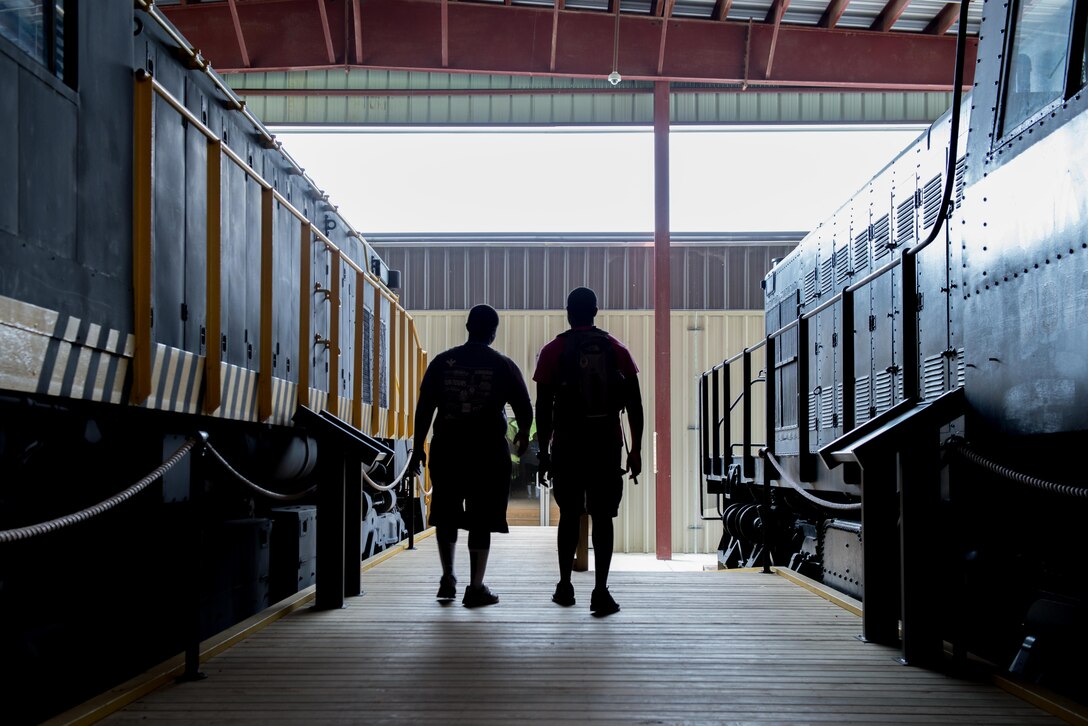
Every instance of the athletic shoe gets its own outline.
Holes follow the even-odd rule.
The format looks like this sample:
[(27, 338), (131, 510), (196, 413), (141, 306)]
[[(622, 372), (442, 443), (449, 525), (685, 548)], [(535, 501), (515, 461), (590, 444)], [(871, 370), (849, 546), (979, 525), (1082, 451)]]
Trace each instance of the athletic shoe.
[(552, 597), (553, 602), (564, 607), (570, 607), (576, 604), (574, 588), (571, 582), (558, 582), (555, 592)]
[(482, 585), (477, 588), (472, 586), (467, 587), (462, 602), (465, 607), (471, 608), (489, 606), (499, 602), (499, 597), (489, 590), (486, 585)]
[(436, 595), (436, 599), (442, 601), (451, 601), (456, 599), (456, 585), (457, 581), (455, 577), (443, 575), (440, 580), (440, 586)]
[(612, 597), (606, 588), (597, 588), (592, 591), (590, 610), (595, 617), (604, 617), (620, 611), (620, 607)]

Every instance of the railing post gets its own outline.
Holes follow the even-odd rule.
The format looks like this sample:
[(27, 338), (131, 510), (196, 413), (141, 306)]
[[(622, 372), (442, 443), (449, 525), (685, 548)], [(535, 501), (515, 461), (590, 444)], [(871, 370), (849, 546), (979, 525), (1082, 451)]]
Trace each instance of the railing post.
[(706, 474), (711, 471), (710, 450), (710, 429), (708, 420), (709, 408), (709, 384), (707, 374), (701, 374), (698, 379), (698, 386), (699, 394), (698, 398), (700, 431), (699, 438), (699, 465), (701, 487)]
[[(775, 424), (776, 400), (776, 339), (772, 336), (766, 337), (765, 354), (766, 361), (765, 366), (765, 450), (773, 455), (775, 448), (776, 422)], [(763, 506), (762, 522), (763, 526), (763, 573), (771, 574), (771, 560), (770, 537), (772, 513), (772, 503), (771, 480), (778, 474), (769, 457), (764, 457), (763, 470), (763, 486), (762, 490)]]
[[(724, 438), (724, 451), (728, 453), (731, 459), (731, 412), (728, 407), (730, 397), (729, 376), (729, 370), (727, 365), (723, 363), (722, 367), (713, 371), (712, 376), (712, 421), (714, 434), (713, 443), (713, 459), (712, 472), (720, 478), (726, 474), (723, 465), (723, 448), (722, 444)], [(724, 418), (722, 418), (720, 408), (723, 397), (726, 403)], [(725, 388), (720, 393), (719, 388)]]
[(751, 385), (752, 377), (751, 352), (749, 348), (745, 348), (742, 355), (743, 394), (742, 405), (743, 448), (742, 455), (742, 469), (745, 479), (751, 479), (754, 475), (754, 459), (752, 455), (752, 426)]
[(151, 394), (151, 350), (153, 345), (152, 288), (153, 140), (154, 133), (153, 88), (151, 75), (142, 69), (136, 72), (133, 109), (134, 156), (133, 165), (133, 247), (134, 343), (132, 368), (133, 374), (130, 402), (135, 405), (143, 404)]
[(906, 399), (920, 399), (919, 358), (918, 332), (919, 312), (917, 282), (917, 259), (911, 250), (906, 250), (901, 257), (902, 283), (903, 343), (902, 361), (903, 383), (903, 394)]
[(261, 214), (260, 306), (259, 335), (260, 333), (257, 381), (257, 397), (258, 421), (263, 422), (270, 418), (273, 412), (272, 407), (273, 372), (272, 368), (273, 346), (273, 291), (274, 197), (272, 188), (267, 186), (262, 189)]
[(188, 617), (185, 653), (185, 670), (178, 680), (183, 681), (192, 681), (204, 679), (206, 675), (200, 671), (201, 613), (201, 568), (200, 564), (203, 552), (203, 537), (200, 513), (205, 474), (204, 465), (208, 435), (204, 432), (198, 432), (196, 444), (190, 452), (189, 496), (188, 507), (188, 522), (190, 542), (186, 564), (187, 570), (185, 579), (188, 603)]
[(335, 415), (345, 418), (341, 413), (339, 404), (340, 388), (339, 383), (340, 325), (341, 286), (340, 271), (341, 261), (339, 252), (330, 249), (330, 275), (329, 286), (330, 290), (329, 305), (329, 345), (328, 400), (326, 406), (326, 410)]
[(380, 393), (381, 387), (380, 382), (381, 338), (381, 302), (382, 298), (377, 284), (373, 284), (372, 338), (372, 379), (371, 383), (372, 395), (371, 412), (370, 435), (379, 436), (380, 408)]
[(297, 366), (297, 406), (309, 406), (310, 363), (313, 347), (311, 336), (311, 304), (313, 295), (311, 269), (311, 260), (313, 240), (311, 223), (305, 220), (301, 224), (300, 246), (299, 329), (299, 346)]
[(356, 428), (364, 430), (362, 409), (363, 401), (363, 368), (365, 364), (364, 353), (364, 322), (365, 308), (364, 303), (365, 275), (360, 271), (356, 271), (355, 336), (354, 359), (353, 365), (354, 369), (351, 420)]

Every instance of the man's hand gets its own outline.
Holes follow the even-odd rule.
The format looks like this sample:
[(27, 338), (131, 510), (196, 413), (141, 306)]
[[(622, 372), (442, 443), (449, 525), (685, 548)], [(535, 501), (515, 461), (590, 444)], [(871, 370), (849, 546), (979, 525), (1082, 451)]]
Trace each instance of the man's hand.
[(518, 431), (515, 435), (513, 441), (517, 456), (520, 457), (524, 455), (529, 445), (529, 434), (523, 431)]
[(422, 468), (426, 463), (427, 458), (426, 451), (421, 448), (413, 451), (409, 460), (407, 473), (410, 475), (418, 475), (422, 473)]
[(541, 449), (538, 455), (539, 468), (539, 477), (542, 481), (547, 478), (547, 474), (551, 471), (551, 462), (549, 453)]
[(632, 479), (636, 479), (642, 471), (642, 464), (641, 453), (639, 449), (633, 449), (628, 452), (626, 470), (629, 472)]

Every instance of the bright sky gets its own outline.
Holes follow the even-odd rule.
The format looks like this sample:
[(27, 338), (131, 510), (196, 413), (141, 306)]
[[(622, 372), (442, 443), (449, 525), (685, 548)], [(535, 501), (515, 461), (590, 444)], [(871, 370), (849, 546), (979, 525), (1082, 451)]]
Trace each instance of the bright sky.
[[(274, 129), (287, 150), (323, 189), (349, 222), (362, 232), (651, 232), (653, 228), (653, 136), (650, 128), (595, 130), (369, 130), (350, 131)], [(670, 135), (671, 230), (675, 232), (807, 231), (826, 218), (923, 131), (921, 127), (866, 127), (692, 129), (674, 128)]]

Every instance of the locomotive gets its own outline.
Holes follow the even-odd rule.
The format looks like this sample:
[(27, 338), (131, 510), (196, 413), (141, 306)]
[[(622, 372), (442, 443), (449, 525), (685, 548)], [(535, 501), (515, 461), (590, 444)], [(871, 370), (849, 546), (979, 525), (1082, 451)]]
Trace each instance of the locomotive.
[(399, 273), (388, 266), (266, 128), (150, 2), (86, 4), (45, 2), (6, 12), (0, 34), (0, 129), (7, 142), (0, 166), (0, 468), (0, 644), (11, 671), (4, 715), (32, 723), (99, 692), (317, 582), (318, 605), (336, 608), (345, 595), (358, 594), (360, 560), (410, 536), (416, 499), (404, 475), (418, 380), (427, 362), (412, 321), (398, 300)]
[[(790, 568), (861, 601), (864, 638), (900, 647), (906, 663), (940, 666), (980, 659), (1026, 680), (1076, 695), (1083, 693), (1088, 593), (1078, 572), (1078, 529), (1088, 511), (1084, 472), (1076, 452), (1088, 442), (1088, 152), (1087, 21), (1083, 3), (987, 2), (984, 7), (974, 84), (961, 100), (771, 268), (764, 279), (766, 336), (699, 376), (702, 492), (716, 499), (725, 530), (719, 552), (719, 565)], [(961, 87), (962, 52), (954, 86)]]

